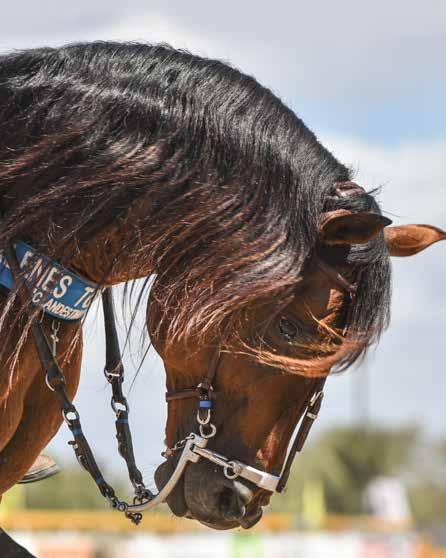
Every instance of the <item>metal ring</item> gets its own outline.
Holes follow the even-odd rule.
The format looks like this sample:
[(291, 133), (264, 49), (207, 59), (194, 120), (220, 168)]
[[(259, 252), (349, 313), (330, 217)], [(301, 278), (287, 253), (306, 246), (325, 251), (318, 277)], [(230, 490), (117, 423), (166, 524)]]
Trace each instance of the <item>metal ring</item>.
[(55, 388), (50, 384), (48, 374), (46, 374), (45, 377), (45, 382), (48, 388), (53, 392), (55, 391)]
[[(206, 425), (199, 425), (199, 428), (200, 434), (202, 438), (209, 439), (215, 436), (217, 430), (215, 426), (211, 423), (210, 423)], [(210, 428), (210, 432), (206, 433), (204, 426), (208, 426)]]
[[(113, 396), (111, 399), (111, 406), (115, 414), (120, 414), (119, 413), (124, 411), (128, 413), (129, 411), (129, 406), (127, 400), (125, 399), (121, 401), (116, 402)], [(120, 409), (119, 406), (123, 406)]]
[(205, 419), (202, 419), (200, 415), (200, 410), (197, 411), (197, 417), (196, 415), (197, 421), (200, 425), (205, 425), (209, 424), (211, 417), (211, 411), (210, 409), (206, 409), (206, 414)]
[(233, 480), (239, 476), (234, 467), (235, 464), (233, 462), (229, 462), (224, 468), (223, 470), (225, 477), (231, 480)]
[[(62, 411), (62, 415), (66, 423), (69, 424), (74, 420), (79, 420), (79, 415), (76, 409), (71, 409), (67, 410), (63, 409)], [(74, 418), (71, 418), (67, 415), (72, 414), (74, 415)]]

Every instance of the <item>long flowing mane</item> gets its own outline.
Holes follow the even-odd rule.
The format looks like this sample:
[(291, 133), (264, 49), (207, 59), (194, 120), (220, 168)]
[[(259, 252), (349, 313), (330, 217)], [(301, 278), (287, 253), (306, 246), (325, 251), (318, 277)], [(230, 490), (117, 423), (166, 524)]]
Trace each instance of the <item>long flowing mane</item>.
[[(351, 172), (334, 158), (291, 110), (254, 79), (221, 62), (206, 59), (162, 45), (97, 42), (14, 52), (0, 56), (0, 192), (3, 217), (0, 250), (16, 239), (28, 240), (34, 247), (66, 265), (87, 242), (138, 203), (147, 208), (144, 218), (129, 224), (129, 236), (122, 248), (122, 258), (132, 252), (134, 266), (145, 267), (148, 261), (157, 275), (149, 296), (148, 311), (155, 300), (169, 324), (166, 334), (169, 342), (219, 331), (227, 320), (236, 320), (247, 307), (274, 298), (278, 312), (291, 300), (307, 257), (315, 247), (319, 222), (323, 211), (344, 208), (354, 211), (380, 211), (372, 193), (344, 200), (334, 195), (334, 182), (349, 180)], [(367, 345), (375, 341), (387, 323), (389, 310), (389, 260), (382, 236), (350, 251), (349, 262), (361, 272), (358, 296), (350, 326), (367, 338)], [(0, 335), (5, 328), (13, 303), (5, 305), (0, 321)], [(270, 355), (271, 364), (281, 365), (280, 356)], [(346, 360), (353, 361), (361, 351), (354, 351)], [(252, 353), (260, 357), (260, 348), (252, 346)], [(103, 282), (113, 269), (105, 271)], [(119, 255), (113, 265), (121, 263)]]

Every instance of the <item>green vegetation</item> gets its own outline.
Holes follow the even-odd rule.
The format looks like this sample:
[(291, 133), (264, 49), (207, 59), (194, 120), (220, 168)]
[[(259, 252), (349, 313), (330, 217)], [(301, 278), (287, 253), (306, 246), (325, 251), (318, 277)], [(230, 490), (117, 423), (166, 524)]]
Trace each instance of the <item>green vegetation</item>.
[(279, 498), (272, 498), (271, 510), (301, 514), (304, 510), (305, 495), (308, 491), (308, 487), (321, 486), (327, 513), (348, 514), (361, 514), (367, 512), (364, 496), (364, 492), (370, 481), (377, 477), (390, 476), (399, 478), (407, 490), (412, 513), (415, 520), (420, 523), (446, 522), (446, 442), (436, 445), (424, 440), (416, 428), (410, 427), (394, 430), (358, 426), (333, 429), (325, 432), (298, 457), (294, 465), (287, 491)]
[[(85, 471), (76, 465), (64, 466), (62, 472), (44, 481), (39, 482), (23, 486), (25, 494), (25, 498), (26, 507), (30, 509), (95, 509), (102, 510), (107, 509), (107, 504), (104, 499), (100, 494), (93, 481)], [(113, 482), (115, 489), (121, 497), (123, 495), (128, 496), (130, 489), (124, 482)]]

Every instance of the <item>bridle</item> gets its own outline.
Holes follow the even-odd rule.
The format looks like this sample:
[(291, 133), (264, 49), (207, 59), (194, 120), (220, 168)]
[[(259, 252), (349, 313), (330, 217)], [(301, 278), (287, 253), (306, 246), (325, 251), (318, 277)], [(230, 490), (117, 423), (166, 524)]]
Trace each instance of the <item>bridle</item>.
[[(200, 435), (191, 433), (172, 447), (163, 452), (163, 456), (169, 458), (174, 456), (177, 452), (186, 450), (197, 456), (208, 460), (223, 469), (223, 474), (230, 480), (240, 477), (267, 491), (281, 493), (287, 484), (292, 464), (297, 453), (302, 450), (311, 428), (318, 416), (323, 401), (326, 376), (319, 377), (315, 379), (306, 402), (304, 414), (294, 439), (289, 450), (285, 463), (279, 476), (260, 470), (236, 460), (226, 457), (206, 448), (208, 440), (217, 435), (217, 428), (211, 421), (211, 414), (214, 402), (217, 398), (214, 385), (222, 355), (221, 349), (216, 349), (213, 354), (210, 367), (202, 381), (194, 388), (166, 391), (166, 402), (195, 398), (199, 400), (196, 419)], [(313, 256), (313, 260), (318, 268), (333, 280), (349, 297), (349, 304), (346, 322), (348, 324), (350, 315), (357, 292), (357, 283), (351, 283), (332, 266), (317, 256)]]
[(166, 392), (166, 402), (184, 399), (198, 398), (198, 406), (196, 418), (200, 435), (192, 433), (164, 452), (164, 456), (168, 458), (184, 448), (189, 441), (193, 440), (192, 451), (198, 455), (218, 466), (222, 467), (224, 476), (231, 480), (240, 477), (254, 484), (259, 488), (272, 492), (282, 492), (286, 484), (292, 463), (297, 452), (301, 450), (309, 433), (311, 427), (319, 412), (324, 394), (323, 390), (326, 378), (316, 378), (306, 409), (305, 414), (280, 476), (274, 475), (258, 469), (237, 460), (230, 459), (204, 447), (207, 441), (217, 435), (217, 428), (211, 421), (211, 412), (216, 395), (213, 384), (221, 359), (222, 352), (217, 352), (217, 357), (205, 378), (195, 389), (186, 389)]
[[(31, 322), (31, 330), (38, 352), (40, 361), (46, 373), (45, 380), (49, 389), (53, 391), (59, 402), (63, 418), (73, 435), (72, 446), (78, 461), (94, 480), (100, 492), (110, 503), (113, 508), (123, 513), (137, 525), (142, 519), (142, 513), (165, 501), (181, 478), (187, 465), (204, 459), (222, 468), (224, 476), (230, 479), (241, 478), (269, 492), (282, 492), (286, 485), (294, 458), (302, 449), (312, 426), (319, 413), (324, 395), (325, 376), (316, 378), (305, 405), (306, 409), (280, 475), (271, 474), (234, 459), (230, 459), (208, 448), (207, 443), (218, 434), (217, 427), (211, 422), (213, 405), (217, 397), (214, 386), (222, 356), (220, 348), (214, 351), (209, 369), (202, 380), (196, 387), (166, 392), (166, 402), (194, 398), (198, 400), (196, 419), (199, 434), (192, 432), (162, 454), (167, 459), (179, 454), (174, 472), (159, 493), (154, 495), (145, 486), (140, 472), (135, 462), (129, 423), (129, 406), (122, 390), (124, 372), (116, 327), (111, 289), (106, 287), (101, 292), (104, 315), (106, 346), (106, 362), (104, 374), (112, 389), (111, 405), (116, 416), (116, 428), (119, 452), (126, 462), (130, 480), (134, 488), (134, 497), (132, 505), (119, 500), (112, 486), (106, 482), (82, 429), (79, 413), (67, 394), (65, 377), (57, 362), (57, 332), (61, 323), (53, 320), (51, 345), (43, 329), (41, 321), (35, 319), (40, 307), (29, 301), (29, 287), (22, 278), (21, 269), (14, 246), (10, 245), (4, 252), (17, 288), (20, 299), (27, 302), (26, 311)], [(347, 293), (351, 302), (355, 299), (357, 287), (342, 276), (333, 266), (315, 256), (317, 266)], [(53, 291), (59, 274), (54, 272), (51, 280), (46, 282), (48, 292)]]

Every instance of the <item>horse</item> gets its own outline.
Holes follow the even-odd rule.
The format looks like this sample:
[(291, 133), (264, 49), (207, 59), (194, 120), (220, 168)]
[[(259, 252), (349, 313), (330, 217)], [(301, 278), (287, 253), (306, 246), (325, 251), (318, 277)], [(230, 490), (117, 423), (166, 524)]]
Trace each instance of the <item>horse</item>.
[[(445, 231), (430, 225), (391, 226), (376, 200), (376, 194), (355, 183), (352, 172), (323, 147), (306, 125), (269, 90), (228, 64), (158, 44), (95, 42), (19, 51), (0, 55), (0, 207), (2, 218), (0, 249), (14, 269), (14, 248), (21, 244), (92, 285), (93, 295), (123, 282), (134, 309), (147, 304), (147, 332), (165, 364), (168, 408), (165, 461), (154, 473), (158, 489), (163, 490), (188, 447), (194, 453), (166, 500), (174, 515), (195, 519), (214, 529), (249, 528), (258, 522), (276, 486), (283, 488), (291, 462), (286, 456), (300, 450), (320, 406), (324, 380), (329, 373), (347, 368), (376, 343), (389, 322), (391, 256), (411, 256), (446, 237)], [(71, 404), (78, 386), (82, 354), (82, 319), (68, 321), (49, 315), (19, 279), (23, 261), (16, 262), (15, 284), (1, 290), (0, 459), (0, 495), (21, 480), (64, 421), (57, 399), (48, 387), (35, 333), (57, 343), (56, 363), (64, 373), (67, 404)], [(39, 285), (66, 292), (69, 281), (48, 287), (51, 278), (46, 268), (37, 273)], [(300, 417), (305, 421), (298, 440), (287, 450)]]

